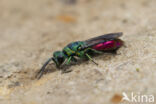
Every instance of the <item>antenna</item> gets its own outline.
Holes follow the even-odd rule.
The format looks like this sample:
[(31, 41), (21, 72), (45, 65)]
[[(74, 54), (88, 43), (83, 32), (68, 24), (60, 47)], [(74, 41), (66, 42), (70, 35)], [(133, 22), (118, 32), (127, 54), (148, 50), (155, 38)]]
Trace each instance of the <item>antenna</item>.
[(36, 75), (36, 78), (39, 79), (41, 78), (47, 65), (48, 65), (51, 60), (52, 62), (52, 58), (49, 58), (43, 65), (41, 69), (40, 69)]

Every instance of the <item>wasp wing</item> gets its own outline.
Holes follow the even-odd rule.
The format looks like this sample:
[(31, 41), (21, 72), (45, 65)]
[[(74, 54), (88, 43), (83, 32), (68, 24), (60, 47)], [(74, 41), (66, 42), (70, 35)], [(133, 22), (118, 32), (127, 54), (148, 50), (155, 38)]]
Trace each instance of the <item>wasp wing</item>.
[(122, 36), (123, 33), (121, 32), (117, 32), (119, 33), (112, 33), (106, 34), (92, 38), (85, 41), (86, 42), (91, 42), (99, 40), (104, 40), (115, 39), (121, 36)]
[(121, 32), (117, 32), (119, 33), (112, 33), (106, 34), (96, 37), (83, 41), (86, 43), (86, 47), (83, 48), (85, 48), (90, 47), (97, 44), (111, 40), (116, 39), (121, 36), (122, 36), (123, 33)]

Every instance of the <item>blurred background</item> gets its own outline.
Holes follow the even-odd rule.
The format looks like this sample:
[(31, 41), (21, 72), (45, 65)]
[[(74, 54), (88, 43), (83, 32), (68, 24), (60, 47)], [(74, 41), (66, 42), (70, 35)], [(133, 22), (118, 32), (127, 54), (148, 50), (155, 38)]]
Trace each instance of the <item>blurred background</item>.
[[(122, 93), (126, 92), (129, 97), (132, 92), (136, 93), (156, 96), (156, 81), (155, 83), (156, 75), (156, 22), (156, 0), (0, 0), (0, 104), (60, 104), (65, 103), (72, 104), (73, 102), (76, 104), (104, 104), (121, 103)], [(120, 38), (125, 41), (125, 46), (118, 50), (118, 55), (105, 54), (102, 56), (95, 58), (96, 62), (100, 64), (100, 66), (96, 66), (90, 62), (85, 62), (79, 65), (74, 65), (69, 68), (73, 70), (71, 73), (61, 74), (60, 71), (50, 72), (45, 75), (42, 79), (38, 80), (34, 78), (36, 71), (40, 69), (40, 68), (47, 58), (51, 57), (53, 52), (57, 50), (61, 50), (67, 44), (73, 41), (84, 40), (100, 35), (115, 32), (122, 32), (125, 34)], [(51, 70), (56, 69), (54, 66), (49, 68)]]

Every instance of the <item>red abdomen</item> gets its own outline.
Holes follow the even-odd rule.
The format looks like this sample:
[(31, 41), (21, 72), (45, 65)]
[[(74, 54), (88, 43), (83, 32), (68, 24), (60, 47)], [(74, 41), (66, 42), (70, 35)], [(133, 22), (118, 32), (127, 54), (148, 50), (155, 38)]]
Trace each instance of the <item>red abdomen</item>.
[(114, 50), (119, 48), (123, 45), (123, 41), (119, 39), (114, 39), (116, 40), (112, 40), (100, 43), (92, 47), (93, 49), (101, 51), (107, 51)]

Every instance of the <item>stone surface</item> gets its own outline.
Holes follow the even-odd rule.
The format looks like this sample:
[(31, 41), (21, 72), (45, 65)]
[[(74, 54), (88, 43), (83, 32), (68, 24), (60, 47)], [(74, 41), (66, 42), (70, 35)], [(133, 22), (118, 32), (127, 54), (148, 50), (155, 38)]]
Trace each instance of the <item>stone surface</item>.
[[(156, 46), (156, 15), (155, 0), (98, 0), (66, 0), (65, 2), (62, 0), (0, 0), (0, 80), (0, 104), (74, 104), (99, 104), (109, 104), (120, 101), (114, 96), (119, 95), (121, 100), (122, 91), (130, 95), (131, 92), (144, 94), (148, 94), (156, 96)], [(86, 39), (107, 33), (111, 33), (113, 32), (122, 32), (125, 34), (120, 38), (125, 41), (125, 46), (119, 49), (117, 55), (105, 54), (94, 58), (99, 65), (99, 66), (94, 65), (92, 62), (88, 61), (76, 65), (72, 65), (70, 68), (72, 72), (63, 74), (59, 71), (51, 71), (57, 69), (53, 66), (48, 67), (49, 72), (44, 75), (40, 80), (36, 80), (34, 77), (36, 73), (47, 59), (52, 56), (52, 53), (57, 50), (61, 50), (65, 45), (73, 41)]]

